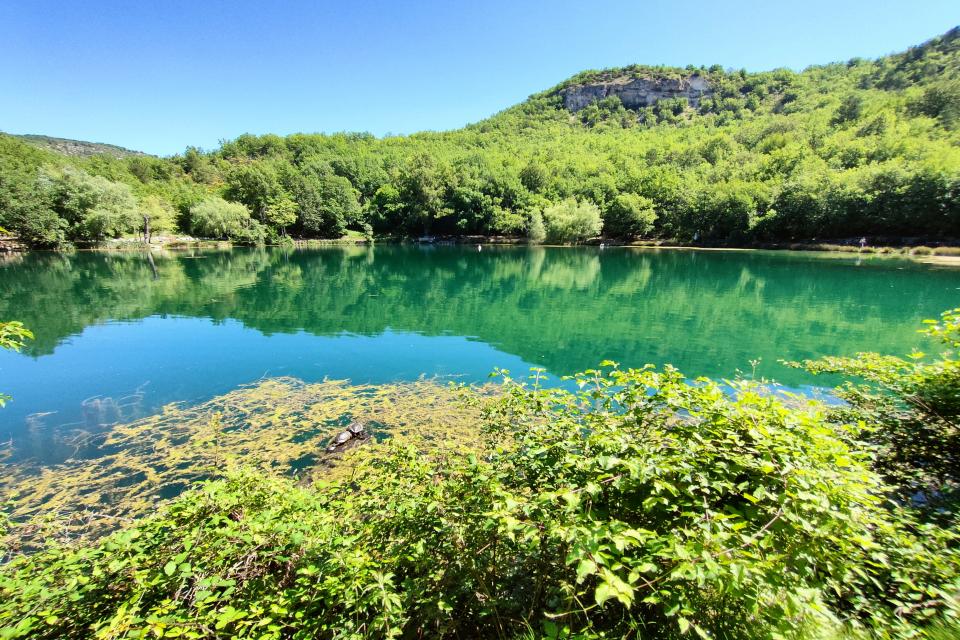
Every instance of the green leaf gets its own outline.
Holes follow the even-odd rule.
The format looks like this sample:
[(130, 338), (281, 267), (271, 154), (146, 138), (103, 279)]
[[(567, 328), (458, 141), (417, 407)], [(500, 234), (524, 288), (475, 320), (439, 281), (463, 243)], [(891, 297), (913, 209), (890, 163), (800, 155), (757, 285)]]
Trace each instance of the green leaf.
[(576, 570), (577, 576), (577, 583), (582, 583), (586, 576), (596, 573), (597, 569), (597, 564), (592, 560), (588, 559), (584, 559), (579, 562)]
[(595, 589), (595, 599), (597, 604), (601, 605), (608, 600), (616, 595), (612, 587), (607, 582), (603, 582)]

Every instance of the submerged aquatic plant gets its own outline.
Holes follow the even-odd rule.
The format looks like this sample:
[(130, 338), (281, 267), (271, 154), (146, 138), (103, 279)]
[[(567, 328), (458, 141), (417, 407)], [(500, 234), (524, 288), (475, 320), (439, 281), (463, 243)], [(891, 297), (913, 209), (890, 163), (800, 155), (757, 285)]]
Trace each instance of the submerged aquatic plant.
[[(220, 477), (225, 467), (234, 463), (280, 476), (298, 476), (303, 482), (311, 475), (334, 477), (350, 474), (356, 455), (324, 456), (327, 441), (353, 419), (368, 423), (376, 441), (388, 436), (426, 453), (445, 450), (444, 442), (453, 441), (458, 449), (479, 445), (479, 410), (474, 403), (464, 402), (462, 391), (432, 380), (384, 385), (352, 385), (344, 381), (305, 382), (291, 378), (272, 378), (248, 385), (196, 405), (170, 404), (156, 415), (112, 427), (89, 458), (74, 458), (55, 466), (38, 468), (27, 462), (5, 465), (0, 487), (7, 495), (17, 494), (10, 517), (26, 525), (15, 529), (15, 540), (22, 544), (38, 536), (101, 532), (116, 526), (117, 518), (127, 519), (150, 512), (161, 499), (172, 497), (199, 480)], [(37, 527), (52, 520), (50, 527)]]

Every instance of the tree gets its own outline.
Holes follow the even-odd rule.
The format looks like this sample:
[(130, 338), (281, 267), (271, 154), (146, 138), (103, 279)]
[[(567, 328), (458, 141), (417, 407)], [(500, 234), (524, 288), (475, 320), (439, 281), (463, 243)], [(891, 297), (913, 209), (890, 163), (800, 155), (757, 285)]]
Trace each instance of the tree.
[(633, 193), (622, 193), (614, 198), (607, 210), (603, 222), (603, 227), (606, 234), (631, 238), (646, 235), (652, 230), (657, 217), (653, 200)]
[(542, 164), (534, 160), (530, 160), (520, 172), (520, 178), (521, 182), (526, 189), (533, 193), (541, 193), (547, 185), (548, 175)]
[(285, 234), (286, 228), (295, 223), (297, 219), (297, 204), (291, 197), (284, 195), (272, 197), (268, 202), (264, 214), (265, 221), (271, 226), (278, 229)]
[(212, 184), (218, 181), (219, 177), (217, 170), (211, 161), (211, 158), (196, 147), (188, 147), (184, 155), (178, 159), (184, 171), (189, 174), (194, 181), (203, 184)]
[(953, 79), (935, 83), (925, 90), (922, 96), (913, 106), (916, 111), (925, 115), (939, 119), (946, 127), (951, 127), (960, 120), (960, 79)]
[(48, 200), (42, 192), (35, 188), (33, 182), (26, 184), (14, 181), (0, 173), (0, 225), (15, 234), (23, 242), (32, 247), (47, 248), (56, 247), (66, 240), (66, 221), (62, 220), (51, 208)]
[(378, 188), (370, 203), (370, 210), (373, 226), (377, 229), (385, 231), (393, 231), (399, 229), (403, 226), (403, 216), (404, 208), (399, 191), (393, 183), (387, 183)]
[(156, 195), (150, 195), (141, 200), (140, 206), (141, 222), (138, 229), (143, 235), (145, 242), (150, 243), (151, 234), (169, 232), (176, 228), (176, 211), (169, 202)]
[(111, 181), (100, 176), (92, 176), (81, 170), (68, 166), (58, 168), (48, 166), (41, 169), (38, 181), (38, 188), (48, 199), (53, 210), (66, 221), (68, 238), (80, 240), (101, 240), (107, 237), (116, 237), (136, 230), (140, 219), (137, 203), (129, 186)]
[(363, 155), (359, 156), (339, 156), (331, 160), (330, 164), (333, 171), (338, 175), (348, 179), (358, 191), (364, 204), (370, 200), (381, 186), (389, 181), (389, 176), (382, 166), (380, 157), (371, 155)]
[(599, 235), (603, 225), (599, 209), (595, 204), (587, 201), (580, 201), (570, 198), (546, 208), (543, 213), (546, 230), (546, 238), (548, 242), (557, 244), (576, 243)]
[(862, 115), (864, 107), (864, 100), (859, 94), (850, 94), (844, 98), (840, 105), (835, 112), (833, 122), (837, 124), (841, 124), (856, 120)]
[(445, 205), (444, 197), (447, 186), (447, 173), (444, 167), (438, 164), (433, 156), (422, 153), (418, 153), (409, 160), (401, 173), (398, 186), (400, 197), (405, 205), (408, 230), (412, 232), (430, 231), (433, 221), (451, 213)]
[(291, 194), (297, 205), (297, 222), (304, 233), (325, 238), (339, 238), (345, 233), (348, 220), (358, 220), (361, 211), (356, 192), (348, 180), (335, 174), (327, 168), (314, 166), (306, 172), (293, 174), (288, 185)]
[(528, 229), (528, 238), (531, 243), (536, 244), (542, 244), (546, 238), (547, 234), (543, 219), (542, 213), (538, 210), (534, 210), (531, 214)]
[(230, 200), (242, 203), (249, 208), (253, 216), (262, 223), (267, 223), (267, 209), (270, 203), (284, 195), (278, 173), (270, 164), (264, 161), (253, 161), (233, 167), (227, 175), (228, 186), (226, 192), (226, 197)]
[(261, 225), (250, 217), (249, 210), (242, 204), (229, 202), (219, 197), (210, 197), (195, 205), (190, 210), (191, 229), (193, 233), (201, 237), (234, 240), (242, 242), (257, 243), (263, 241), (263, 229)]
[(748, 229), (758, 209), (758, 205), (750, 185), (738, 182), (728, 182), (713, 186), (704, 192), (698, 207), (691, 213), (689, 225), (703, 238), (726, 239), (741, 237)]

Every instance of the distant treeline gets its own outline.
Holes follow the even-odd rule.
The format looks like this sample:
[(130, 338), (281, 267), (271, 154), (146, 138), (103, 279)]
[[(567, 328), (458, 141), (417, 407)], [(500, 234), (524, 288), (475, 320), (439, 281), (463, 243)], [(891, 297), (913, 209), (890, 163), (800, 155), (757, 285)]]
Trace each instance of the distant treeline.
[[(277, 240), (285, 236), (337, 238), (350, 229), (370, 235), (475, 234), (527, 235), (534, 241), (574, 242), (593, 236), (740, 242), (882, 235), (931, 238), (960, 236), (960, 29), (921, 45), (874, 61), (858, 59), (794, 72), (786, 70), (757, 73), (709, 68), (632, 67), (582, 74), (482, 122), (456, 131), (381, 138), (366, 134), (241, 136), (208, 153), (192, 148), (172, 158), (98, 156), (83, 158), (61, 156), (10, 136), (0, 136), (0, 226), (38, 247), (150, 232), (174, 232), (253, 243)], [(663, 100), (643, 109), (627, 110), (617, 97), (606, 98), (572, 114), (563, 107), (557, 92), (567, 86), (616, 77), (674, 77), (695, 73), (707, 78), (713, 92), (695, 107), (682, 99)]]

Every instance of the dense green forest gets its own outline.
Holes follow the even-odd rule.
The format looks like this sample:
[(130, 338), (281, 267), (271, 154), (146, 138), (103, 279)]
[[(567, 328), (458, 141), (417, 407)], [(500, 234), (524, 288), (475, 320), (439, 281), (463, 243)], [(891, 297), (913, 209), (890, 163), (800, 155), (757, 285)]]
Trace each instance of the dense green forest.
[[(138, 234), (174, 232), (253, 243), (296, 237), (340, 238), (348, 229), (377, 235), (466, 234), (526, 235), (534, 241), (575, 242), (595, 235), (739, 243), (872, 236), (943, 240), (960, 235), (960, 28), (907, 51), (875, 60), (855, 59), (796, 72), (784, 69), (758, 73), (710, 68), (633, 67), (582, 73), (488, 119), (459, 130), (380, 138), (365, 133), (241, 136), (208, 153), (192, 147), (172, 158), (102, 154), (86, 157), (61, 155), (12, 136), (0, 135), (0, 225), (36, 247)], [(563, 91), (608, 82), (690, 80), (705, 81), (710, 90), (692, 100), (678, 96), (629, 110), (615, 94), (574, 110), (564, 108)]]

